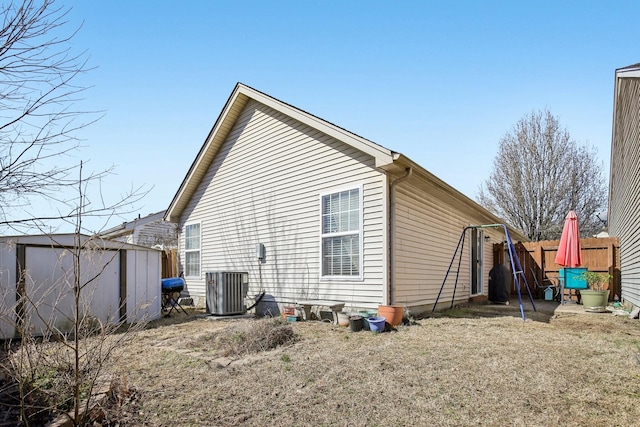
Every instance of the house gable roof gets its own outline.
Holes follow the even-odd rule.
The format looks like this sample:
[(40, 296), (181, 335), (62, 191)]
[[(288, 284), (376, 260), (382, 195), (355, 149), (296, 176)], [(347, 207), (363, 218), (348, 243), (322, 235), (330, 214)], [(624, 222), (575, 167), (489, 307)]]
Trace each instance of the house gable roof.
[(372, 156), (375, 160), (375, 165), (380, 168), (393, 162), (395, 153), (377, 144), (302, 110), (274, 98), (264, 93), (238, 82), (191, 166), (165, 214), (165, 218), (176, 223), (181, 213), (194, 193), (216, 155), (235, 123), (239, 115), (250, 99), (254, 100), (341, 141), (346, 143)]
[[(185, 177), (165, 214), (165, 219), (178, 223), (181, 214), (190, 200), (245, 106), (252, 99), (356, 148), (372, 156), (375, 160), (375, 166), (387, 172), (402, 175), (407, 168), (412, 168), (415, 173), (440, 190), (453, 203), (472, 209), (485, 219), (493, 223), (502, 223), (502, 220), (459, 191), (438, 178), (427, 170), (400, 153), (392, 151), (347, 130), (241, 83), (238, 82)], [(515, 240), (528, 240), (520, 231), (509, 227)]]

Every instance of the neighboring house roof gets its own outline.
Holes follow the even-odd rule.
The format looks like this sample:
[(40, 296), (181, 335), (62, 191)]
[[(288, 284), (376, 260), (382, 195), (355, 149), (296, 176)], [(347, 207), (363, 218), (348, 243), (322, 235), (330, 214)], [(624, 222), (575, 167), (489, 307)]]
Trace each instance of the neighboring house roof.
[(139, 217), (133, 221), (125, 222), (119, 225), (103, 231), (97, 234), (101, 237), (108, 239), (113, 239), (128, 235), (134, 232), (135, 228), (146, 224), (155, 221), (163, 219), (166, 211), (162, 211), (143, 217)]
[(618, 68), (616, 71), (616, 72), (628, 70), (640, 69), (640, 63), (636, 63), (625, 67)]
[(125, 222), (120, 225), (98, 233), (99, 237), (106, 239), (121, 241), (141, 246), (165, 249), (169, 249), (177, 247), (177, 237), (176, 224), (164, 220), (165, 211), (161, 211), (144, 217), (139, 217), (133, 221)]
[[(402, 173), (409, 167), (413, 168), (413, 174), (419, 175), (428, 182), (440, 189), (454, 202), (476, 210), (495, 223), (505, 223), (501, 219), (402, 154), (393, 151), (291, 105), (276, 99), (264, 93), (238, 82), (235, 87), (184, 179), (165, 214), (166, 219), (173, 222), (178, 222), (181, 214), (190, 200), (226, 138), (233, 127), (239, 115), (250, 99), (257, 101), (301, 122), (355, 148), (372, 156), (375, 160), (375, 166), (386, 171), (396, 173)], [(528, 240), (523, 234), (509, 227), (514, 240)]]
[[(617, 69), (615, 73), (616, 78), (614, 92), (614, 98), (618, 98), (617, 97), (618, 93), (618, 87), (617, 78), (640, 78), (640, 63), (638, 63)], [(615, 99), (614, 100), (614, 117), (616, 110)]]

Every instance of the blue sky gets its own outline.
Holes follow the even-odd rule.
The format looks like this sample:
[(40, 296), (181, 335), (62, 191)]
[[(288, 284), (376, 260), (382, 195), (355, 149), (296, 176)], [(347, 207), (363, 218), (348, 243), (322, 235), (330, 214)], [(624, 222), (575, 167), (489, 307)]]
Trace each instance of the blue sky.
[(405, 155), (472, 198), (489, 175), (499, 140), (517, 120), (534, 110), (549, 108), (578, 142), (596, 146), (608, 177), (614, 70), (640, 61), (639, 1), (535, 1), (125, 1), (58, 1), (71, 7), (70, 25), (83, 25), (74, 40), (74, 49), (88, 50), (90, 66), (97, 67), (81, 79), (92, 88), (85, 93), (84, 107), (105, 112), (104, 118), (81, 132), (84, 148), (76, 155), (97, 171), (114, 164), (116, 174), (109, 177), (103, 188), (104, 198), (113, 200), (132, 186), (145, 185), (153, 189), (128, 218), (114, 218), (110, 225), (166, 209), (237, 81), (239, 81)]

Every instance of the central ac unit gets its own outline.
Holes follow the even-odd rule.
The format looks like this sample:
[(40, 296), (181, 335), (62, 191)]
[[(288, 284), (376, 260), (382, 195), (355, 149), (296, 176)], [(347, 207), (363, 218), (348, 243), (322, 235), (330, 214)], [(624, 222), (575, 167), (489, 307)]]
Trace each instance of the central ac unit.
[(206, 272), (206, 298), (207, 312), (214, 315), (221, 315), (244, 314), (246, 311), (245, 300), (248, 290), (248, 272)]

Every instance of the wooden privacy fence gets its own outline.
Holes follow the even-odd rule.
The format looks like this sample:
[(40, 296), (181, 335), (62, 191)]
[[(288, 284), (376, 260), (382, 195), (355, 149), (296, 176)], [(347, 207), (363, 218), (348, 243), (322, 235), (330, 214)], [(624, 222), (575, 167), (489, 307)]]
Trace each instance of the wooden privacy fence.
[[(527, 282), (533, 294), (538, 298), (542, 297), (543, 290), (542, 286), (559, 285), (559, 270), (564, 267), (554, 262), (558, 250), (559, 240), (551, 241), (528, 242), (515, 244), (516, 252), (526, 276)], [(590, 271), (608, 273), (613, 277), (610, 287), (610, 300), (615, 294), (620, 295), (620, 273), (619, 242), (618, 238), (611, 237), (607, 238), (585, 238), (580, 240), (582, 252), (582, 267), (586, 267)], [(505, 242), (493, 245), (493, 265), (505, 263), (509, 266), (508, 253)], [(527, 292), (523, 285), (520, 292)], [(542, 287), (536, 287), (536, 282)], [(514, 286), (511, 293), (516, 291)]]
[(162, 268), (162, 278), (178, 277), (177, 266), (177, 251), (174, 249), (166, 251), (166, 250), (162, 252), (161, 262)]

